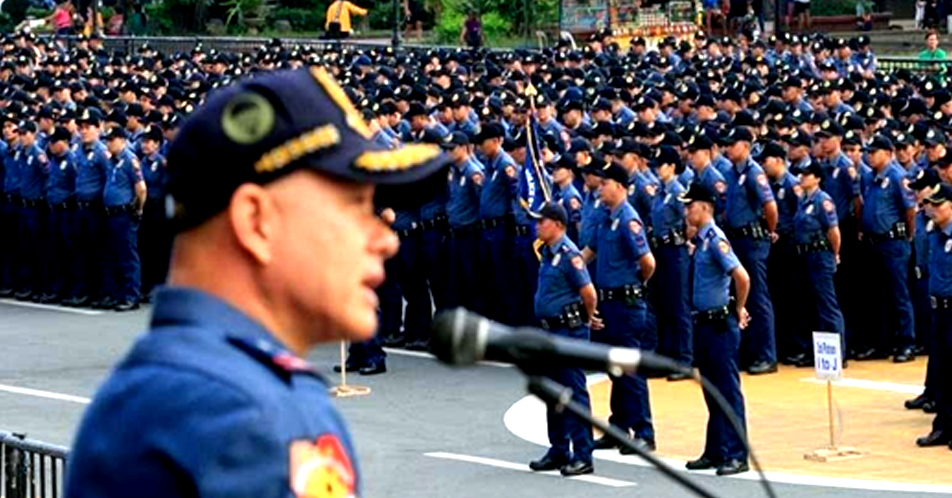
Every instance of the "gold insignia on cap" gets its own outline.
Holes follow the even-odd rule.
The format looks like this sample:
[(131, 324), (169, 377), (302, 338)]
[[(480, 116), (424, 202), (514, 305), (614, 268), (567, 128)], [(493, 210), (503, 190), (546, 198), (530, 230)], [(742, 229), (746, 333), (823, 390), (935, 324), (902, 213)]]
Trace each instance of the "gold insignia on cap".
[(278, 170), (303, 157), (310, 154), (336, 145), (340, 143), (340, 134), (335, 126), (328, 124), (314, 129), (290, 140), (266, 153), (255, 163), (254, 168), (257, 173), (268, 173)]
[(222, 131), (229, 139), (238, 144), (247, 145), (257, 143), (271, 133), (275, 123), (275, 112), (273, 107), (267, 99), (259, 94), (250, 92), (246, 92), (237, 95), (227, 103), (222, 113), (221, 122)]
[(348, 126), (364, 138), (370, 140), (374, 135), (361, 116), (351, 102), (342, 88), (324, 68), (320, 67), (312, 67), (310, 71), (315, 80), (321, 85), (328, 96), (344, 114)]
[(399, 149), (389, 150), (364, 152), (355, 159), (353, 165), (359, 169), (372, 172), (382, 172), (406, 170), (420, 165), (436, 158), (441, 154), (439, 146), (430, 144), (408, 144)]
[(821, 124), (821, 128), (823, 129), (827, 129), (830, 128), (831, 124), (830, 120), (826, 120)]

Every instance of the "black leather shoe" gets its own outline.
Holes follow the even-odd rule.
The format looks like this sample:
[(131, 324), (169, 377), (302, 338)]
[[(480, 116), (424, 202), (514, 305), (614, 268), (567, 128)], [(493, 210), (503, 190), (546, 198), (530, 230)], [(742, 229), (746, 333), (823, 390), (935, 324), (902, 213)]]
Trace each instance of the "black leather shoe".
[(764, 361), (758, 361), (751, 365), (746, 371), (751, 375), (761, 375), (775, 373), (778, 371), (777, 364)]
[(128, 301), (117, 304), (113, 309), (118, 312), (123, 312), (130, 311), (138, 309), (140, 305), (139, 305), (138, 301), (133, 302), (131, 301)]
[(58, 296), (51, 294), (44, 294), (39, 297), (37, 302), (41, 304), (54, 304), (58, 302)]
[(594, 471), (593, 463), (580, 460), (577, 460), (562, 467), (560, 471), (562, 475), (568, 477), (588, 474), (592, 474)]
[(807, 355), (803, 353), (798, 354), (794, 355), (781, 359), (781, 363), (785, 365), (796, 365), (806, 357)]
[(702, 456), (695, 460), (688, 461), (685, 466), (687, 470), (704, 470), (718, 467), (718, 463), (714, 460), (702, 455)]
[(929, 400), (926, 404), (923, 405), (922, 409), (924, 413), (929, 414), (933, 414), (937, 413), (938, 409), (937, 402), (933, 400)]
[[(361, 365), (349, 362), (346, 362), (346, 370), (348, 373), (360, 371), (366, 365)], [(336, 364), (333, 368), (334, 372), (341, 373), (341, 366)]]
[(105, 298), (98, 302), (96, 308), (99, 309), (113, 309), (118, 303), (110, 298)]
[(22, 291), (14, 293), (14, 298), (18, 300), (25, 301), (29, 300), (32, 296), (32, 292), (30, 291)]
[(716, 473), (719, 476), (725, 476), (734, 475), (749, 471), (749, 466), (747, 462), (736, 459), (732, 459), (718, 466)]
[(611, 449), (618, 448), (619, 446), (616, 440), (608, 435), (605, 435), (600, 438), (594, 441), (593, 449), (597, 450), (604, 449)]
[(566, 458), (558, 458), (554, 457), (547, 452), (543, 457), (538, 460), (531, 461), (529, 464), (529, 468), (535, 472), (558, 470), (568, 465)]
[(382, 337), (381, 342), (384, 347), (397, 348), (403, 347), (405, 343), (405, 340), (403, 336), (390, 335)]
[[(635, 445), (644, 450), (648, 452), (652, 452), (656, 450), (656, 443), (654, 439), (645, 439), (636, 437), (631, 440)], [(624, 455), (629, 455), (636, 454), (636, 452), (626, 446), (622, 445), (620, 447), (620, 453)]]
[(381, 374), (387, 372), (386, 363), (383, 361), (379, 361), (381, 362), (371, 363), (366, 365), (359, 370), (360, 375), (365, 375), (365, 376)]
[(917, 345), (918, 346), (913, 346), (912, 350), (914, 355), (919, 356), (928, 356), (928, 350), (925, 346), (921, 346)]
[(15, 294), (14, 293), (13, 289), (0, 289), (0, 298), (7, 298), (11, 297)]
[(865, 361), (883, 359), (887, 358), (888, 356), (884, 354), (873, 348), (869, 348), (858, 351), (855, 356), (855, 361)]
[(675, 382), (685, 380), (689, 380), (693, 378), (693, 376), (686, 372), (676, 372), (678, 373), (673, 373), (667, 376), (667, 380), (671, 382)]
[(905, 348), (897, 353), (893, 358), (893, 363), (904, 363), (914, 361), (916, 357), (912, 349), (913, 348)]
[(814, 367), (815, 363), (812, 355), (803, 355), (794, 365), (799, 368)]
[(930, 400), (924, 393), (910, 400), (906, 400), (904, 403), (904, 408), (911, 410), (922, 409), (924, 405), (928, 403)]
[(412, 351), (429, 352), (429, 340), (416, 340), (418, 341), (409, 342), (405, 345), (405, 349)]
[(927, 435), (916, 439), (917, 446), (922, 447), (930, 447), (944, 445), (949, 445), (952, 441), (952, 435), (948, 432), (940, 430), (934, 430)]

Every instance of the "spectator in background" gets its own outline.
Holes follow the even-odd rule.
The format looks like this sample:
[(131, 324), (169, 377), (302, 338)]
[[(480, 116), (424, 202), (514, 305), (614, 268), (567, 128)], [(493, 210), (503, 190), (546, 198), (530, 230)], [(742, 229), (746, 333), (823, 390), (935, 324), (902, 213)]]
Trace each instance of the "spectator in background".
[(925, 29), (936, 29), (941, 23), (939, 12), (939, 5), (938, 0), (926, 0), (924, 10), (924, 16), (923, 25)]
[(112, 36), (118, 36), (123, 34), (123, 31), (125, 22), (122, 7), (116, 5), (114, 14), (109, 19), (106, 28), (106, 34)]
[(333, 39), (342, 39), (347, 38), (351, 35), (353, 30), (351, 19), (351, 15), (360, 16), (366, 16), (369, 10), (361, 8), (347, 0), (336, 0), (327, 8), (325, 24), (326, 36)]
[(872, 28), (872, 14), (875, 6), (871, 0), (856, 0), (856, 6), (857, 28), (860, 31), (870, 31)]
[(945, 60), (947, 57), (945, 51), (938, 47), (939, 41), (939, 37), (938, 32), (934, 30), (930, 30), (925, 37), (926, 49), (920, 52), (918, 56), (919, 60), (924, 61)]
[(917, 29), (924, 29), (925, 8), (926, 4), (925, 0), (917, 0), (915, 4), (915, 21)]
[(702, 4), (705, 12), (705, 20), (707, 31), (707, 33), (713, 33), (712, 26), (712, 19), (716, 17), (719, 18), (721, 28), (726, 35), (727, 31), (725, 9), (725, 5), (722, 5), (728, 1), (723, 2), (720, 0), (703, 0)]
[(485, 42), (485, 37), (483, 27), (480, 19), (477, 13), (472, 9), (465, 20), (460, 33), (460, 43), (472, 48), (477, 49), (481, 47)]
[(793, 0), (794, 16), (797, 20), (799, 32), (803, 32), (806, 30), (812, 29), (812, 21), (810, 13), (810, 0)]
[(72, 19), (73, 11), (73, 7), (70, 0), (66, 0), (66, 1), (56, 6), (55, 10), (47, 19), (47, 21), (52, 23), (56, 34), (59, 35), (69, 35), (73, 34), (73, 23)]
[(414, 33), (418, 41), (422, 40), (423, 32), (423, 20), (424, 10), (420, 2), (423, 0), (403, 0), (403, 5), (405, 16), (405, 38), (409, 41)]

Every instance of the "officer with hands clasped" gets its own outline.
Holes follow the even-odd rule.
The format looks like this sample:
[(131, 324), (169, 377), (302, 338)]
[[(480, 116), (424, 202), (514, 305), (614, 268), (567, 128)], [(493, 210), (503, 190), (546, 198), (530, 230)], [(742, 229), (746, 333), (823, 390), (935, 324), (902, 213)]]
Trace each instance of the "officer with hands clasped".
[[(542, 328), (556, 335), (589, 341), (589, 328), (601, 328), (601, 322), (595, 315), (597, 296), (584, 261), (575, 243), (568, 238), (566, 231), (569, 220), (565, 207), (553, 201), (545, 204), (539, 212), (537, 231), (539, 239), (545, 244), (540, 250), (539, 278), (534, 307)], [(568, 476), (592, 473), (594, 469), (592, 459), (593, 441), (592, 428), (574, 415), (557, 412), (552, 406), (547, 406), (547, 424), (550, 449), (542, 458), (529, 464), (533, 471), (560, 470), (562, 474)], [(554, 368), (544, 374), (573, 391), (573, 401), (591, 411), (584, 370), (580, 368)]]

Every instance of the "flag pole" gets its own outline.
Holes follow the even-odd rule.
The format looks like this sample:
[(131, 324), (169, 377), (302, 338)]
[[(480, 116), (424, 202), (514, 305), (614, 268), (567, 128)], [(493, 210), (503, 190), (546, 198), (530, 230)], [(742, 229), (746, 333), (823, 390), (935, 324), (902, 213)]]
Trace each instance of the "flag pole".
[(530, 81), (525, 91), (525, 95), (529, 98), (531, 115), (527, 128), (527, 147), (531, 156), (532, 165), (535, 171), (546, 202), (551, 201), (551, 194), (546, 184), (545, 177), (540, 166), (541, 158), (536, 155), (540, 152), (538, 149), (539, 145), (533, 132), (533, 119), (536, 115), (535, 97), (538, 96), (538, 91)]

